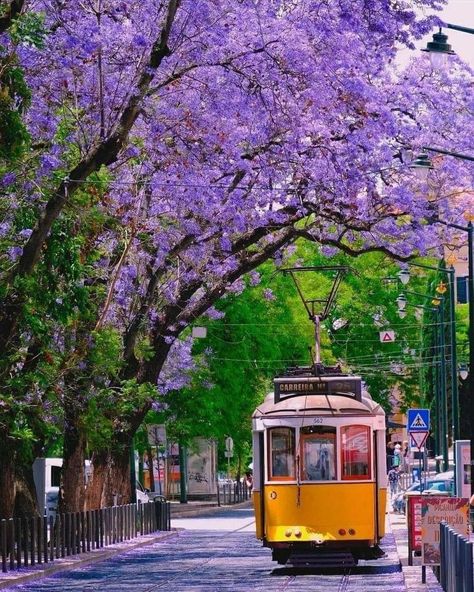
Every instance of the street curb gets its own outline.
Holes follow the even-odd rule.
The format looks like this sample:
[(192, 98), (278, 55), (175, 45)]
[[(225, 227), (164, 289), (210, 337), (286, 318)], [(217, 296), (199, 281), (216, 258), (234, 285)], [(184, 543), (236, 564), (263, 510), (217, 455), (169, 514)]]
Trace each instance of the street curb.
[(194, 517), (200, 515), (213, 514), (222, 511), (234, 508), (239, 508), (252, 507), (252, 500), (246, 500), (246, 501), (236, 504), (216, 506), (205, 506), (197, 507), (187, 506), (184, 504), (173, 509), (173, 505), (171, 508), (171, 521), (174, 519), (179, 519), (189, 517)]
[(117, 555), (167, 539), (178, 535), (178, 531), (174, 529), (171, 531), (165, 531), (157, 535), (146, 535), (136, 542), (126, 541), (122, 543), (102, 549), (95, 550), (88, 553), (73, 556), (65, 558), (56, 559), (54, 564), (49, 565), (45, 567), (45, 564), (39, 565), (34, 568), (24, 568), (29, 569), (29, 573), (21, 573), (16, 570), (0, 575), (0, 589), (4, 589), (29, 582), (35, 580), (39, 580), (64, 571), (76, 569), (106, 560)]

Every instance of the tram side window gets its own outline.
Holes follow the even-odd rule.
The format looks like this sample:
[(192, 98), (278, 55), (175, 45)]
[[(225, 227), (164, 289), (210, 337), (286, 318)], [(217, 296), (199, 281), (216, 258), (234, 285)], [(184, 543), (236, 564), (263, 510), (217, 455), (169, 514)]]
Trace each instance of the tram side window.
[(295, 475), (294, 467), (295, 451), (295, 433), (293, 428), (273, 428), (269, 430), (269, 439), (271, 459), (270, 474), (270, 478), (277, 479), (294, 479)]
[(302, 461), (301, 476), (302, 480), (308, 481), (328, 481), (336, 479), (336, 428), (327, 426), (308, 426), (300, 429)]
[(342, 480), (362, 480), (370, 478), (370, 429), (366, 426), (346, 426), (341, 428), (342, 473)]

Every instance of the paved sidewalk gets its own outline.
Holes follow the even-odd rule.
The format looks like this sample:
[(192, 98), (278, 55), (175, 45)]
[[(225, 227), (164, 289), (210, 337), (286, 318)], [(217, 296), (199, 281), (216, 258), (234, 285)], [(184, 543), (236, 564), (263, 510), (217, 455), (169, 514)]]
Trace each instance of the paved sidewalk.
[[(158, 533), (141, 537), (132, 541), (123, 542), (103, 549), (99, 549), (82, 555), (55, 560), (54, 564), (43, 565), (4, 574), (0, 573), (0, 589), (30, 581), (34, 581), (61, 571), (74, 569), (98, 562), (118, 554), (154, 543), (176, 535), (176, 531)], [(402, 569), (405, 582), (406, 592), (443, 592), (431, 568), (427, 567), (426, 572), (426, 584), (421, 583), (421, 557), (413, 557), (413, 566), (408, 566), (408, 533), (405, 515), (386, 512), (386, 532), (393, 534), (396, 546), (396, 550)], [(224, 509), (250, 507), (252, 502), (250, 500), (234, 506), (219, 506), (215, 503), (209, 502), (190, 502), (184, 505), (177, 502), (171, 502), (171, 518), (183, 518), (201, 515), (211, 515)], [(388, 503), (387, 510), (391, 509)]]
[[(426, 566), (426, 583), (422, 584), (422, 574), (421, 557), (413, 557), (413, 566), (408, 566), (408, 532), (406, 518), (405, 514), (396, 514), (389, 511), (386, 516), (387, 520), (387, 531), (392, 532), (395, 538), (398, 556), (401, 564), (406, 586), (407, 592), (443, 592), (440, 584), (437, 580), (432, 569)], [(390, 510), (389, 502), (386, 509)]]
[[(142, 536), (141, 537), (82, 554), (56, 559), (53, 563), (43, 564), (2, 573), (0, 563), (0, 590), (19, 584), (35, 581), (62, 571), (75, 569), (108, 559), (118, 554), (149, 545), (176, 535), (176, 530), (170, 530)], [(216, 502), (190, 502), (183, 504), (176, 502), (171, 502), (171, 519), (197, 516), (203, 514), (213, 514), (221, 509), (235, 507), (250, 507), (251, 500), (231, 506), (218, 506)], [(173, 521), (170, 526), (173, 528)]]

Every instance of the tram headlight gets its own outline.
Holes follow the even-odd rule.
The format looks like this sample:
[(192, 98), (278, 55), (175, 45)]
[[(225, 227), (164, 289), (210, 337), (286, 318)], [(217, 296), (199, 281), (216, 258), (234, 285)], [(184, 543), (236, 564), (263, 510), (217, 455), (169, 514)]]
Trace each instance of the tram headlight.
[(303, 535), (302, 534), (301, 530), (297, 529), (296, 529), (294, 533), (295, 537), (299, 538)]
[(288, 537), (290, 537), (292, 535), (292, 531), (291, 529), (287, 529), (285, 532), (285, 536)]
[(356, 534), (356, 531), (355, 530), (351, 528), (352, 529), (348, 529), (350, 530), (348, 531), (351, 536), (352, 534), (352, 536)]
[(346, 530), (342, 528), (340, 530), (339, 528), (339, 532), (338, 530), (339, 535), (343, 536), (346, 535)]

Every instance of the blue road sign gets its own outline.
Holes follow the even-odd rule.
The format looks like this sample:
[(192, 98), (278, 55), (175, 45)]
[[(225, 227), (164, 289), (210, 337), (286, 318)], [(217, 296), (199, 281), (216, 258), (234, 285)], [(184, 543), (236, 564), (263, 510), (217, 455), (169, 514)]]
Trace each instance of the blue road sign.
[(430, 429), (430, 409), (408, 409), (407, 426), (407, 432), (428, 432)]

